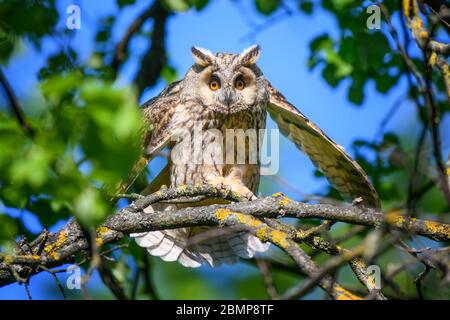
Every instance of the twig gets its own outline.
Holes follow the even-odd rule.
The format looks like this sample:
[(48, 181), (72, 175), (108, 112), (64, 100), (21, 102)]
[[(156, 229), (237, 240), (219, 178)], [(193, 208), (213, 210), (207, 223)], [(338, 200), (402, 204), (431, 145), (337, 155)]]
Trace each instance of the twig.
[(413, 216), (413, 211), (417, 202), (421, 199), (416, 196), (415, 190), (417, 183), (419, 172), (420, 161), (423, 147), (425, 140), (427, 129), (427, 124), (424, 124), (421, 131), (416, 145), (414, 161), (413, 171), (410, 177), (410, 180), (408, 188), (407, 203), (407, 211), (409, 216)]
[(256, 257), (255, 261), (258, 268), (259, 269), (263, 279), (266, 289), (268, 295), (271, 300), (278, 300), (279, 296), (274, 284), (274, 282), (269, 269), (269, 264), (264, 260), (257, 258)]
[(41, 265), (37, 267), (47, 272), (52, 276), (58, 287), (64, 299), (67, 299), (64, 289), (61, 283), (56, 275), (56, 273), (60, 272), (60, 270), (52, 270)]
[(325, 266), (321, 268), (320, 272), (316, 274), (312, 277), (307, 280), (306, 283), (302, 283), (289, 289), (288, 291), (283, 294), (282, 299), (290, 300), (294, 299), (298, 299), (302, 297), (306, 294), (326, 275), (337, 268), (341, 265), (351, 260), (358, 255), (362, 253), (363, 247), (361, 246), (345, 255), (341, 255), (333, 258), (328, 261)]
[(111, 290), (116, 299), (121, 300), (128, 300), (128, 298), (125, 293), (123, 288), (119, 283), (115, 277), (110, 270), (105, 259), (105, 257), (100, 257), (100, 262), (98, 266), (98, 270), (102, 280), (107, 287)]
[(158, 1), (154, 1), (154, 3), (145, 10), (135, 19), (133, 21), (122, 38), (116, 46), (115, 53), (112, 64), (113, 69), (117, 70), (119, 65), (123, 62), (126, 56), (126, 52), (131, 38), (134, 34), (140, 30), (142, 26), (146, 21), (154, 16), (158, 6), (159, 6)]
[(9, 101), (9, 106), (11, 110), (14, 114), (20, 126), (25, 134), (31, 137), (34, 136), (34, 130), (29, 126), (23, 113), (19, 103), (15, 95), (11, 86), (7, 80), (2, 70), (0, 68), (0, 82), (2, 85)]
[(140, 268), (142, 274), (144, 279), (144, 288), (148, 295), (155, 300), (159, 300), (159, 297), (153, 285), (153, 282), (151, 278), (151, 265), (150, 263), (148, 254), (144, 253), (143, 260), (143, 264)]
[(419, 299), (422, 300), (424, 299), (422, 289), (422, 282), (428, 274), (431, 269), (429, 266), (425, 265), (425, 267), (424, 271), (420, 273), (418, 277), (414, 280), (418, 294)]

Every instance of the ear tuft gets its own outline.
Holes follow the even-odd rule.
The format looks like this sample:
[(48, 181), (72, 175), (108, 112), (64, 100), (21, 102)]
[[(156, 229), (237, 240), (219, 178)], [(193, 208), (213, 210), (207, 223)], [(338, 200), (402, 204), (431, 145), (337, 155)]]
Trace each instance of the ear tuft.
[(240, 63), (243, 65), (248, 65), (255, 64), (258, 59), (260, 55), (260, 46), (258, 45), (254, 45), (244, 50), (240, 55)]
[(205, 67), (209, 65), (213, 64), (215, 58), (214, 54), (210, 51), (206, 49), (198, 47), (192, 47), (191, 49), (192, 55), (196, 64)]

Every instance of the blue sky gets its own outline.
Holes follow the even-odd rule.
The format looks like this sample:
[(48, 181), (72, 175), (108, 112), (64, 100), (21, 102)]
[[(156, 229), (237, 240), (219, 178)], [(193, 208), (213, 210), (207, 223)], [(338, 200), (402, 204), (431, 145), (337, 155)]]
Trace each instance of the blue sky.
[[(349, 151), (353, 140), (363, 138), (370, 139), (374, 137), (381, 120), (394, 102), (405, 93), (405, 83), (401, 83), (387, 95), (381, 95), (376, 92), (373, 82), (366, 89), (366, 98), (363, 106), (357, 107), (349, 103), (346, 97), (349, 83), (344, 82), (334, 89), (328, 86), (322, 78), (319, 71), (310, 72), (306, 66), (309, 53), (309, 42), (315, 37), (325, 32), (337, 36), (338, 29), (331, 15), (323, 11), (317, 11), (311, 16), (301, 14), (290, 1), (294, 14), (280, 19), (261, 31), (254, 34), (254, 29), (267, 21), (253, 9), (253, 1), (211, 0), (209, 5), (201, 12), (191, 11), (171, 17), (168, 27), (167, 47), (170, 57), (170, 64), (177, 69), (180, 78), (193, 63), (190, 51), (191, 46), (195, 45), (215, 51), (239, 52), (250, 45), (257, 43), (262, 47), (262, 54), (258, 64), (268, 79), (296, 106), (331, 137)], [(44, 64), (47, 56), (57, 49), (54, 39), (46, 39), (40, 53), (27, 44), (23, 45), (5, 69), (6, 75), (13, 85), (21, 100), (40, 99), (36, 89), (36, 73)], [(73, 37), (69, 39), (59, 39), (59, 45), (69, 44), (79, 52), (81, 59), (87, 61), (93, 49), (93, 38), (96, 32), (99, 19), (107, 15), (117, 13), (115, 1), (57, 1), (61, 16), (60, 26), (64, 26), (67, 6), (74, 3), (81, 7), (81, 30), (73, 30)], [(313, 167), (307, 158), (295, 149), (293, 144), (282, 137), (280, 167), (280, 176), (304, 193), (315, 193), (326, 185), (326, 180), (318, 180), (313, 177)], [(118, 84), (128, 84), (133, 77), (137, 68), (140, 54), (147, 49), (147, 42), (140, 38), (135, 38), (131, 43), (132, 58), (122, 68)], [(137, 1), (136, 5), (124, 9), (117, 17), (117, 22), (113, 30), (114, 40), (118, 41), (131, 21), (148, 5), (148, 1)], [(405, 100), (399, 111), (387, 127), (392, 130), (405, 130), (414, 123), (415, 113), (412, 104)], [(52, 279), (47, 275), (40, 275), (32, 279), (33, 296), (37, 298), (55, 297), (55, 293), (38, 288)], [(11, 298), (26, 299), (25, 291), (16, 284), (0, 290), (0, 299)], [(165, 83), (161, 80), (157, 86), (145, 92), (141, 102), (153, 97), (164, 88)], [(283, 191), (288, 195), (295, 196), (290, 190), (274, 184), (273, 189)], [(443, 134), (449, 134), (448, 125), (444, 125)], [(267, 127), (274, 128), (274, 123), (270, 120)], [(444, 149), (449, 150), (450, 145), (444, 145)], [(98, 277), (91, 282), (98, 283)], [(226, 267), (221, 272), (228, 273)], [(204, 270), (207, 274), (212, 271)]]

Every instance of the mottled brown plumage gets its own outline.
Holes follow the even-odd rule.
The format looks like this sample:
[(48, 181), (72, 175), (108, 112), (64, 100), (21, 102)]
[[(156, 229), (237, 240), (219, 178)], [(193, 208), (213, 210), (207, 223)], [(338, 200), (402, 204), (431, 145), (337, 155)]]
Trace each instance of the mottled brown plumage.
[[(146, 166), (148, 161), (168, 145), (171, 156), (167, 166), (144, 193), (155, 191), (162, 183), (175, 187), (188, 184), (211, 184), (218, 187), (231, 189), (252, 199), (257, 191), (260, 177), (260, 166), (259, 159), (261, 143), (259, 129), (265, 129), (266, 110), (278, 124), (280, 128), (300, 149), (304, 151), (340, 192), (353, 198), (361, 197), (366, 205), (377, 207), (379, 203), (377, 194), (364, 172), (344, 151), (284, 98), (265, 78), (256, 64), (260, 52), (258, 46), (253, 46), (238, 54), (213, 54), (205, 49), (193, 48), (192, 52), (195, 62), (182, 80), (171, 85), (158, 96), (148, 101), (143, 107), (143, 114), (152, 127), (145, 137), (143, 157), (135, 167), (134, 176)], [(168, 261), (178, 261), (185, 266), (196, 267), (204, 263), (214, 266), (224, 263), (233, 263), (240, 257), (248, 258), (267, 249), (268, 245), (262, 243), (255, 237), (239, 230), (225, 230), (218, 228), (183, 228), (174, 230), (158, 231), (134, 235), (138, 244), (146, 248), (150, 253)], [(231, 140), (237, 142), (240, 138), (224, 139), (229, 129), (243, 132), (253, 128), (257, 142), (255, 152), (250, 152), (251, 140), (245, 140), (244, 163), (237, 163), (237, 157), (243, 146), (226, 144)], [(155, 205), (147, 210), (174, 210), (174, 205)], [(233, 154), (233, 162), (225, 161), (228, 154)], [(256, 151), (256, 161), (251, 161)], [(136, 178), (130, 177), (131, 184)], [(121, 187), (126, 189), (129, 184)]]
[(311, 160), (327, 178), (332, 185), (345, 196), (354, 199), (361, 197), (365, 205), (376, 208), (380, 205), (377, 193), (362, 168), (344, 151), (343, 147), (340, 146), (331, 139), (320, 129), (291, 104), (285, 98), (279, 91), (272, 87), (269, 82), (270, 102), (268, 106), (268, 111), (271, 116), (278, 125), (281, 132), (294, 142), (299, 149), (306, 153)]

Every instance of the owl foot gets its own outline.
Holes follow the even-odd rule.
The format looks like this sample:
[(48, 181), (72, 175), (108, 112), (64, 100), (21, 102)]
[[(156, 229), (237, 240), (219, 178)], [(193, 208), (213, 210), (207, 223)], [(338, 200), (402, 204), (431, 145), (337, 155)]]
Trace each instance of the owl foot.
[(229, 192), (233, 192), (245, 198), (250, 201), (257, 199), (257, 198), (250, 189), (247, 188), (241, 181), (241, 180), (229, 178), (221, 177), (219, 177), (214, 179), (209, 183), (211, 184), (216, 188), (220, 190), (224, 191), (228, 194)]

